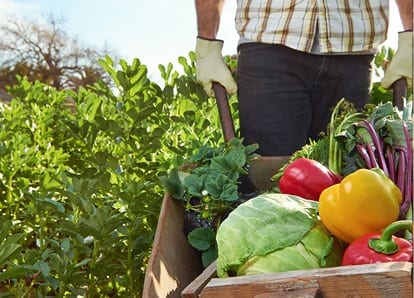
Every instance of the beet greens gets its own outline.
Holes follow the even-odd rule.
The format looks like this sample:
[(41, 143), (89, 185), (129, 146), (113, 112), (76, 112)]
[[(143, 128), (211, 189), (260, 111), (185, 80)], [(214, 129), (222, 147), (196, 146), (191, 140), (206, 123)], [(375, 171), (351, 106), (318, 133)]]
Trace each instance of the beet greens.
[[(339, 148), (342, 155), (340, 158), (342, 163), (338, 170), (338, 164), (333, 163), (336, 167), (336, 172), (340, 170), (342, 175), (346, 175), (354, 171), (359, 168), (380, 168), (400, 189), (403, 195), (403, 200), (400, 206), (400, 219), (405, 218), (410, 207), (413, 198), (412, 191), (413, 152), (412, 143), (413, 123), (412, 114), (412, 105), (405, 103), (404, 112), (399, 111), (390, 103), (381, 104), (376, 106), (367, 106), (362, 118), (360, 113), (349, 110), (347, 117), (343, 117), (340, 123), (335, 124), (336, 129), (331, 131), (331, 146)], [(335, 161), (335, 155), (329, 158)], [(337, 150), (331, 150), (334, 154)], [(355, 121), (348, 121), (352, 119)]]

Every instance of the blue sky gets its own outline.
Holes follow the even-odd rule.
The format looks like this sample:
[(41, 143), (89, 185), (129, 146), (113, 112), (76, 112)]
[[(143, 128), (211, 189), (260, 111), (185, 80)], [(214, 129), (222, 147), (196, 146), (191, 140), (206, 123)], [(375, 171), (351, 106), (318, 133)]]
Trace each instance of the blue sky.
[[(34, 19), (50, 14), (65, 19), (64, 27), (71, 37), (77, 37), (83, 44), (101, 48), (105, 44), (116, 51), (119, 57), (130, 62), (135, 57), (139, 58), (143, 64), (147, 64), (151, 76), (158, 76), (158, 64), (166, 64), (171, 61), (176, 65), (178, 56), (187, 56), (188, 52), (194, 49), (196, 32), (196, 20), (194, 4), (194, 0), (176, 0), (172, 1), (164, 0), (108, 0), (102, 1), (92, 0), (0, 0), (0, 20), (10, 16)], [(232, 54), (236, 53), (237, 36), (235, 32), (233, 21), (236, 0), (227, 0), (225, 6), (218, 37), (225, 40), (223, 54)], [(391, 0), (391, 24), (388, 44), (394, 47), (396, 40), (396, 32), (401, 26), (393, 0)], [(180, 70), (179, 65), (176, 70)]]
[[(26, 17), (33, 19), (49, 14), (65, 18), (64, 27), (72, 37), (77, 37), (83, 44), (101, 47), (106, 43), (117, 52), (120, 58), (130, 61), (135, 57), (139, 58), (143, 64), (148, 66), (150, 73), (158, 74), (158, 64), (166, 64), (171, 61), (176, 65), (178, 56), (187, 56), (189, 51), (194, 50), (196, 33), (196, 21), (194, 1), (188, 0), (177, 0), (173, 1), (163, 0), (107, 0), (103, 1), (91, 0), (0, 0), (0, 20), (6, 16)], [(225, 53), (231, 54), (235, 53), (237, 39), (233, 23), (233, 13), (235, 1), (229, 0), (226, 5), (219, 37), (227, 39), (224, 49)], [(179, 65), (176, 70), (180, 70)]]

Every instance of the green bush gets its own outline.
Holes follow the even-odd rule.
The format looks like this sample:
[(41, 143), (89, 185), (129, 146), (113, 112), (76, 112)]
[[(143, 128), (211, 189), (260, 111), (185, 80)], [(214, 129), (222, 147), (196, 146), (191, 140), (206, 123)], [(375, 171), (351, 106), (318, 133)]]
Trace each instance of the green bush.
[[(179, 58), (185, 74), (180, 75), (169, 65), (159, 67), (164, 83), (162, 88), (147, 77), (147, 68), (136, 58), (129, 66), (123, 59), (116, 66), (108, 56), (100, 62), (115, 81), (116, 89), (111, 89), (101, 82), (88, 89), (81, 89), (77, 92), (59, 91), (38, 82), (30, 83), (24, 78), (19, 78), (19, 84), (8, 89), (13, 98), (10, 105), (0, 105), (0, 204), (1, 208), (0, 291), (19, 297), (30, 294), (38, 297), (53, 296), (62, 297), (67, 295), (140, 297), (146, 266), (149, 256), (164, 192), (159, 179), (195, 150), (206, 144), (214, 146), (223, 141), (215, 102), (208, 98), (194, 78), (194, 54), (190, 52), (190, 59)], [(69, 109), (64, 105), (69, 99), (74, 102), (74, 109)]]

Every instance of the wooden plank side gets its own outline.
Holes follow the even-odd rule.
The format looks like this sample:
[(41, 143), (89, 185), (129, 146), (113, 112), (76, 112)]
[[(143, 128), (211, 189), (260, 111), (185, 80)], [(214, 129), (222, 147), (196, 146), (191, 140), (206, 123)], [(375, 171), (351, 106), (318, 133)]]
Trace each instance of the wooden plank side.
[(182, 291), (181, 296), (184, 298), (193, 298), (198, 297), (198, 296), (201, 292), (210, 279), (216, 277), (216, 273), (217, 265), (216, 267), (217, 260), (211, 264), (195, 279)]
[(181, 297), (182, 290), (202, 272), (202, 267), (199, 255), (189, 244), (183, 232), (183, 215), (184, 209), (181, 203), (172, 199), (167, 192), (164, 197), (157, 227), (152, 251), (146, 272), (144, 283), (143, 298), (174, 297)]
[[(280, 273), (245, 276), (226, 278), (212, 278), (207, 284), (198, 297), (235, 297), (240, 298), (247, 297), (282, 297), (289, 297), (289, 295), (298, 295), (304, 291), (312, 291), (319, 288), (322, 296), (335, 298), (339, 297), (412, 297), (413, 292), (412, 279), (412, 263), (408, 262), (392, 262), (394, 263), (373, 264), (353, 266), (342, 266), (330, 268), (284, 272)], [(319, 295), (316, 291), (315, 298)]]
[(324, 297), (339, 297), (382, 297), (386, 298), (391, 297), (413, 297), (411, 278), (407, 272), (394, 271), (392, 272), (375, 273), (375, 272), (345, 276), (331, 276), (319, 279), (319, 284)]

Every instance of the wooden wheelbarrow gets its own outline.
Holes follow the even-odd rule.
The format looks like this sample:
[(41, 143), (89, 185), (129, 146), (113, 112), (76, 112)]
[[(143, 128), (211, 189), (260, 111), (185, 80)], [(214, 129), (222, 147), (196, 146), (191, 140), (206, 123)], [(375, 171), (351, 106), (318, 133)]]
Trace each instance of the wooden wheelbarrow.
[[(203, 271), (199, 253), (190, 246), (183, 232), (184, 221), (183, 216), (184, 209), (182, 203), (173, 199), (166, 192), (162, 204), (151, 255), (146, 271), (143, 292), (143, 298), (186, 297), (197, 297), (210, 279), (214, 284), (204, 290), (210, 291), (218, 298), (216, 288), (223, 293), (229, 294), (239, 286), (246, 286), (246, 284), (239, 284), (231, 288), (217, 288), (217, 284), (220, 280), (215, 279), (215, 262)], [(249, 177), (258, 190), (270, 190), (275, 184), (270, 178), (289, 160), (290, 156), (265, 156), (249, 163)], [(224, 137), (226, 141), (235, 136), (233, 122), (224, 88), (217, 84), (214, 86)], [(401, 80), (394, 84), (394, 103), (396, 107), (402, 108), (402, 97), (406, 97), (406, 82)], [(265, 281), (257, 280), (257, 277), (253, 279), (260, 284), (269, 286), (270, 281), (282, 288), (285, 281), (282, 277), (287, 278), (292, 282), (292, 276), (286, 274), (281, 277), (267, 276)], [(392, 274), (409, 275), (408, 279), (412, 279), (410, 273), (413, 268), (406, 264), (397, 264)], [(312, 272), (326, 277), (330, 280), (339, 277), (334, 269), (326, 273)], [(403, 283), (400, 287), (406, 292), (412, 290), (412, 286)], [(303, 279), (314, 282), (308, 272), (303, 272)], [(387, 270), (382, 265), (378, 272), (387, 274)], [(366, 274), (372, 267), (362, 269), (361, 274)], [(238, 282), (252, 283), (251, 281), (238, 278)], [(346, 274), (346, 269), (341, 269), (342, 275)], [(357, 275), (352, 281), (359, 279), (361, 275)], [(225, 285), (227, 281), (223, 280), (221, 284)], [(337, 274), (332, 277), (329, 272)], [(264, 297), (270, 297), (264, 293)]]

